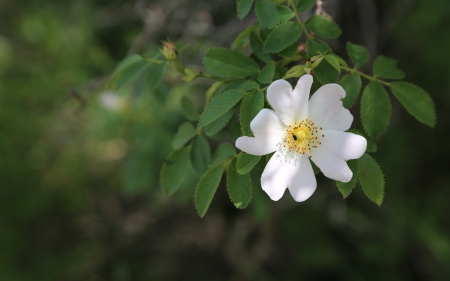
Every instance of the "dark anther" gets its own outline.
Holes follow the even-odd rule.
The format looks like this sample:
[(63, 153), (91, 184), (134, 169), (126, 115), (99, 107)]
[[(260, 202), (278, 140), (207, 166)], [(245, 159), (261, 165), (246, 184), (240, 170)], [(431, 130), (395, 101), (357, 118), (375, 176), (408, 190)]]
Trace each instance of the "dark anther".
[(294, 134), (292, 135), (294, 140), (296, 141), (297, 139), (296, 135)]

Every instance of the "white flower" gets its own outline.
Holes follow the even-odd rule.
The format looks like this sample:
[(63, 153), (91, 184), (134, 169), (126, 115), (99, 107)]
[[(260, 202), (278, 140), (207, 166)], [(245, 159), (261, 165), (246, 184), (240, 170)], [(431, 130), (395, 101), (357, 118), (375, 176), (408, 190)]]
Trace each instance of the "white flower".
[(268, 109), (262, 109), (252, 121), (250, 127), (255, 137), (239, 137), (236, 142), (236, 147), (249, 154), (256, 155), (263, 155), (275, 152), (262, 173), (261, 184), (264, 191), (275, 201), (279, 200), (283, 195), (286, 188), (288, 188), (293, 198), (299, 202), (305, 201), (314, 193), (317, 183), (309, 158), (318, 166), (326, 177), (343, 182), (349, 182), (353, 174), (345, 160), (360, 158), (366, 150), (367, 142), (364, 137), (352, 133), (344, 132), (350, 128), (353, 118), (350, 112), (342, 106), (341, 99), (345, 97), (345, 90), (339, 84), (327, 84), (318, 89), (308, 101), (309, 94), (313, 79), (311, 75), (304, 75), (299, 80), (295, 89), (285, 80), (274, 81), (267, 89), (267, 99), (275, 111)]

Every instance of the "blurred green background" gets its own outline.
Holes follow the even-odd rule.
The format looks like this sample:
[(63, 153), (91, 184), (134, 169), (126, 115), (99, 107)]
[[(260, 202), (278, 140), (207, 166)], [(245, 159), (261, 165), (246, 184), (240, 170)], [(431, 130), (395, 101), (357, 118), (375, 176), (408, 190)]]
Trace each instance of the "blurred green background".
[[(202, 97), (212, 82), (200, 79), (190, 84), (183, 83), (180, 76), (168, 69), (161, 85), (153, 92), (144, 91), (140, 81), (126, 91), (115, 93), (102, 93), (105, 83), (119, 61), (131, 53), (155, 50), (163, 39), (181, 40), (190, 43), (181, 58), (188, 65), (199, 70), (204, 51), (211, 46), (230, 46), (236, 35), (257, 20), (253, 12), (242, 21), (236, 19), (235, 1), (179, 0), (88, 1), (0, 0), (0, 280), (82, 280), (86, 281), (179, 280), (450, 280), (450, 176), (448, 167), (449, 145), (450, 9), (449, 0), (324, 0), (324, 9), (342, 26), (343, 34), (338, 40), (328, 42), (338, 54), (346, 58), (345, 43), (349, 41), (367, 46), (374, 60), (379, 53), (398, 59), (400, 68), (405, 71), (407, 80), (420, 86), (430, 93), (436, 104), (438, 122), (435, 130), (420, 124), (404, 110), (394, 98), (391, 124), (388, 133), (378, 139), (378, 152), (373, 154), (386, 174), (386, 190), (384, 203), (380, 208), (368, 200), (359, 187), (345, 201), (331, 180), (319, 176), (317, 192), (305, 203), (295, 203), (287, 193), (281, 201), (273, 202), (257, 187), (250, 207), (242, 211), (236, 210), (221, 185), (205, 218), (198, 218), (192, 200), (197, 177), (191, 175), (177, 194), (169, 199), (163, 195), (158, 182), (160, 166), (171, 150), (170, 143), (179, 124), (184, 120), (180, 112), (179, 98), (187, 94), (201, 105)], [(356, 106), (351, 110), (357, 117), (360, 109)]]

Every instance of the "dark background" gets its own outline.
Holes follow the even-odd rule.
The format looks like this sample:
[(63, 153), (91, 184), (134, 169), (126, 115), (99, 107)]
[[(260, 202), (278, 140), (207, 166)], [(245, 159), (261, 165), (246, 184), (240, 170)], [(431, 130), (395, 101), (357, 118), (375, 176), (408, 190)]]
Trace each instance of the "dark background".
[[(235, 1), (178, 0), (152, 1), (52, 1), (32, 0), (0, 1), (0, 280), (82, 280), (86, 281), (179, 280), (450, 280), (449, 132), (450, 3), (446, 0), (325, 0), (324, 9), (342, 26), (343, 34), (338, 40), (328, 41), (336, 53), (347, 59), (344, 44), (348, 41), (367, 46), (372, 58), (363, 70), (369, 73), (374, 59), (380, 54), (396, 58), (408, 81), (420, 86), (430, 93), (436, 105), (438, 122), (434, 130), (419, 123), (405, 111), (392, 95), (393, 112), (389, 131), (377, 140), (379, 150), (373, 154), (385, 172), (386, 186), (384, 204), (380, 207), (366, 199), (359, 185), (345, 201), (331, 180), (319, 176), (317, 192), (305, 203), (296, 203), (287, 194), (278, 202), (273, 202), (259, 189), (255, 189), (252, 203), (245, 211), (236, 210), (227, 197), (225, 186), (221, 185), (206, 216), (201, 220), (196, 213), (192, 198), (197, 178), (190, 176), (179, 192), (170, 199), (164, 196), (158, 183), (160, 167), (171, 149), (170, 142), (179, 124), (184, 120), (180, 113), (179, 96), (188, 94), (200, 103), (210, 81), (200, 79), (190, 84), (183, 83), (180, 76), (168, 69), (160, 87), (152, 93), (140, 91), (138, 87), (119, 93), (101, 93), (105, 83), (119, 61), (128, 54), (156, 49), (163, 39), (181, 40), (190, 43), (181, 58), (190, 67), (200, 69), (202, 56), (207, 48), (214, 46), (229, 47), (237, 34), (256, 21), (254, 12), (241, 21), (236, 18)], [(359, 107), (352, 107), (356, 127), (359, 122)], [(106, 101), (114, 96), (113, 106)]]

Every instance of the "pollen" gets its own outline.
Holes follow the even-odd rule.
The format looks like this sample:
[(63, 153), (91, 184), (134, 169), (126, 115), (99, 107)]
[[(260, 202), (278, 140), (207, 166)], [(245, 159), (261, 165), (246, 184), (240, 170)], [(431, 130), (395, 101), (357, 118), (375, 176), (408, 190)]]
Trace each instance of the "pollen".
[(312, 149), (316, 149), (322, 144), (321, 140), (322, 140), (324, 136), (321, 132), (322, 128), (315, 125), (314, 122), (308, 119), (305, 119), (299, 123), (295, 123), (287, 127), (286, 132), (286, 137), (284, 140), (283, 147), (290, 152), (294, 152), (302, 154), (306, 154), (312, 157), (311, 153)]

